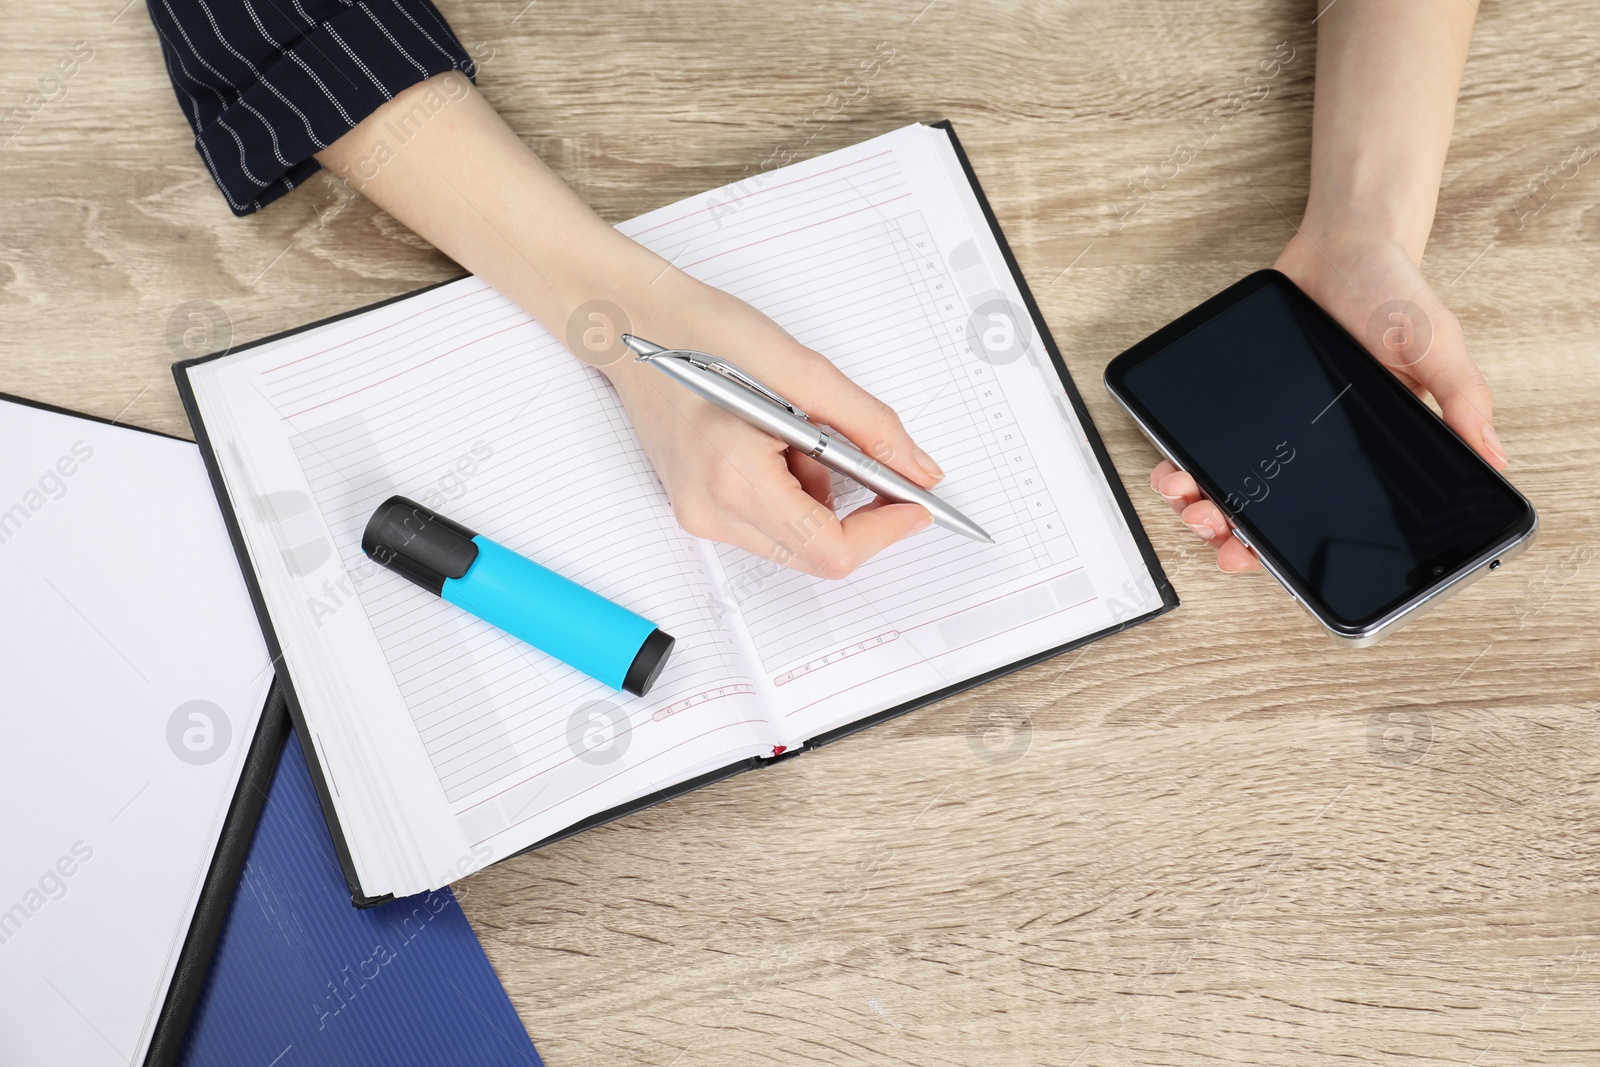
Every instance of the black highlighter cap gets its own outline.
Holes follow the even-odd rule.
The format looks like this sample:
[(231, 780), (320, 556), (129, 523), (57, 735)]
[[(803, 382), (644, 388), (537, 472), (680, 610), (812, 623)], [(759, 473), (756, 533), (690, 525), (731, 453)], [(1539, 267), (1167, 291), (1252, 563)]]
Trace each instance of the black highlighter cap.
[(463, 577), (479, 555), (474, 532), (451, 520), (440, 516), (410, 499), (397, 495), (388, 499), (375, 510), (364, 531), (361, 547), (370, 558), (437, 595), (441, 595), (445, 579)]
[(625, 676), (622, 686), (622, 690), (636, 696), (644, 696), (653, 685), (664, 668), (675, 642), (674, 638), (657, 628), (650, 633), (641, 645)]

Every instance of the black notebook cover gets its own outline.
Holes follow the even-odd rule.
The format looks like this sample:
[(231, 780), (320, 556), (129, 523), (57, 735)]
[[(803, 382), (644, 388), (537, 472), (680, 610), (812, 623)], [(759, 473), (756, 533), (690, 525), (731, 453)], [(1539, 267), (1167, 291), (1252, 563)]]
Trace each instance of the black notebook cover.
[[(591, 816), (522, 850), (530, 851), (739, 773), (779, 762), (965, 690), (1064, 653), (1172, 610), (1179, 603), (1049, 330), (950, 121), (928, 124), (947, 134), (1074, 411), (1161, 598), (1161, 607), (1097, 632), (952, 685), (812, 738), (803, 746), (774, 757), (751, 757)], [(212, 481), (275, 663), (283, 653), (249, 560), (248, 551), (187, 373), (190, 367), (379, 308), (455, 280), (451, 279), (232, 349), (172, 365), (177, 385)], [(286, 703), (302, 745), (356, 907), (366, 907), (391, 899), (391, 895), (367, 896), (361, 888), (303, 712), (286, 670), (281, 675)]]
[[(143, 1067), (172, 1067), (183, 1044), (237, 886), (289, 724), (281, 683), (273, 680), (220, 835), (143, 1062)], [(60, 414), (177, 440), (181, 438), (1, 392), (0, 401), (20, 404)]]

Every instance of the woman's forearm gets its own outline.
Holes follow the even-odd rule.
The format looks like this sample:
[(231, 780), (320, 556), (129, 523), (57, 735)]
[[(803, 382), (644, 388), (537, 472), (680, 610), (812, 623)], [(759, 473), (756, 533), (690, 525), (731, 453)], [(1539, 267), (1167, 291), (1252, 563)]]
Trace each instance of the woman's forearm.
[(573, 312), (589, 301), (607, 300), (627, 307), (665, 271), (666, 263), (601, 220), (506, 124), (463, 75), (454, 72), (414, 85), (377, 110), (317, 156), (324, 166), (466, 268), (510, 297), (564, 341)]
[(1443, 166), (1451, 134), (1457, 94), (1476, 13), (1475, 0), (1332, 0), (1324, 0), (1319, 23), (1310, 192), (1306, 216), (1313, 226), (1355, 226), (1392, 237), (1419, 263), (1431, 227)]

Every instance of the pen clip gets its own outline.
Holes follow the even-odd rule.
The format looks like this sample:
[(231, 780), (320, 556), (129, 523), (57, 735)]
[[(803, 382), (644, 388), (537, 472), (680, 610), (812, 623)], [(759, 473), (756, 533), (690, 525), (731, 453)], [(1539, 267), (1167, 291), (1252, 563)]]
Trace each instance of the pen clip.
[(694, 353), (700, 358), (692, 361), (704, 369), (719, 373), (779, 406), (787, 410), (798, 418), (809, 421), (809, 416), (797, 406), (760, 381), (727, 360), (704, 353)]
[(635, 354), (638, 361), (645, 362), (658, 358), (669, 357), (682, 360), (699, 369), (719, 374), (748, 390), (781, 407), (802, 420), (810, 421), (809, 416), (797, 406), (769, 387), (731, 362), (701, 351), (686, 349), (666, 349), (630, 334), (623, 334), (622, 341)]

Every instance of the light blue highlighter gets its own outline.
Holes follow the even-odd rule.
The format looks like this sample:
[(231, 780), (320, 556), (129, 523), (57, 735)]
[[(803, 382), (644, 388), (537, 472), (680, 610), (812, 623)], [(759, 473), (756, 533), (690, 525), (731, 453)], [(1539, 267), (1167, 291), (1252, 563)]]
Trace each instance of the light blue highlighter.
[(675, 641), (655, 624), (600, 595), (404, 497), (394, 495), (377, 508), (366, 527), (361, 546), (370, 558), (448, 601), (612, 688), (642, 697), (662, 672)]

